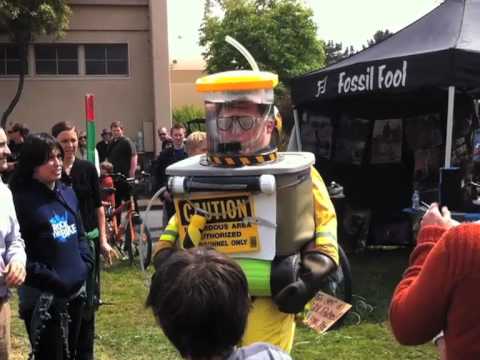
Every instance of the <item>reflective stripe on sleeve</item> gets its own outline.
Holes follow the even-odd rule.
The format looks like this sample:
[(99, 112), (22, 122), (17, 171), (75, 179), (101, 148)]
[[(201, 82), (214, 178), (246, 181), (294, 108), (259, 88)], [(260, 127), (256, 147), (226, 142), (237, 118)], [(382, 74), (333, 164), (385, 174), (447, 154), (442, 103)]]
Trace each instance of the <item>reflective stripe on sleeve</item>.
[(170, 219), (165, 229), (161, 235), (160, 236), (159, 240), (162, 241), (168, 241), (174, 243), (177, 239), (179, 234), (178, 231), (178, 225), (177, 220), (175, 215), (170, 218)]

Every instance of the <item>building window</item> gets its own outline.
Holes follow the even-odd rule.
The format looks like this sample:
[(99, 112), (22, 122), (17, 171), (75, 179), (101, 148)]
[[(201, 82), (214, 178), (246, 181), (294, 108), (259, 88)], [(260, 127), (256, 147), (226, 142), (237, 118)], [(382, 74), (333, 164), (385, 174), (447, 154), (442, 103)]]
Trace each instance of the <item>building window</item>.
[(128, 75), (128, 48), (127, 44), (90, 44), (85, 46), (85, 69), (87, 75)]
[(36, 74), (43, 75), (75, 75), (79, 73), (78, 68), (78, 45), (70, 44), (57, 44), (53, 45), (35, 45), (35, 52)]
[[(0, 44), (0, 76), (11, 75), (18, 75), (20, 72), (20, 52), (18, 47), (14, 45), (10, 44)], [(28, 70), (27, 62), (25, 62), (25, 74), (29, 73)]]

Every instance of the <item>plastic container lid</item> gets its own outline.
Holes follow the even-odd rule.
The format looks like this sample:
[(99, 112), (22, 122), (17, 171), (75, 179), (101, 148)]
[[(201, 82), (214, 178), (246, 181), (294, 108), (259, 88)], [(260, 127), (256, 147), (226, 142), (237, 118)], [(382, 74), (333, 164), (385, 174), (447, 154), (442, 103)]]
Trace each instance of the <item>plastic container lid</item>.
[(278, 83), (278, 76), (275, 74), (270, 72), (247, 70), (238, 70), (236, 71), (230, 71), (213, 74), (197, 79), (196, 84), (196, 90), (199, 92), (209, 92), (232, 91), (240, 91), (260, 89), (273, 89)]
[(206, 160), (204, 155), (193, 156), (170, 165), (166, 170), (166, 174), (170, 176), (253, 176), (265, 174), (279, 175), (296, 173), (301, 171), (307, 169), (315, 163), (315, 158), (313, 154), (308, 152), (280, 152), (278, 160), (274, 162), (257, 165), (247, 166), (235, 168), (225, 168), (209, 165), (205, 165)]

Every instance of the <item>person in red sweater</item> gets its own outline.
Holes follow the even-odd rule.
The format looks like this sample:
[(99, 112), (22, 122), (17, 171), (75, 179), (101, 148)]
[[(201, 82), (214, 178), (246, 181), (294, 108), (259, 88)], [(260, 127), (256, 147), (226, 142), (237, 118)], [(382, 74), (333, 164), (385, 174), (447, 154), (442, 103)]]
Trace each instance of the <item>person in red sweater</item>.
[(419, 345), (429, 341), (443, 329), (445, 336), (446, 351), (448, 360), (480, 360), (480, 224), (476, 223), (461, 224), (451, 219), (449, 210), (444, 207), (441, 214), (437, 204), (432, 204), (421, 221), (421, 226), (417, 239), (417, 244), (410, 257), (410, 263), (394, 293), (390, 307), (390, 321), (394, 336), (403, 345)]

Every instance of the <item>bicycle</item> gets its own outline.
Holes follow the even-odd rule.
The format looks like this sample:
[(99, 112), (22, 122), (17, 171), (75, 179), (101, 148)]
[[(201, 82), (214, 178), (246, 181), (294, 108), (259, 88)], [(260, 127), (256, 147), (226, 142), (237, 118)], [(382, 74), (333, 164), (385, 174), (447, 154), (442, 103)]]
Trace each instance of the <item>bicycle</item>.
[[(114, 180), (117, 187), (124, 188), (128, 195), (128, 200), (115, 207), (111, 201), (104, 203), (106, 218), (107, 241), (115, 248), (123, 255), (126, 250), (130, 264), (133, 265), (137, 258), (142, 271), (148, 267), (151, 261), (152, 249), (152, 241), (149, 229), (145, 224), (138, 210), (136, 192), (136, 188), (149, 174), (143, 172), (137, 177), (128, 178), (120, 173), (115, 173), (110, 175)], [(105, 195), (114, 195), (118, 188), (110, 187), (101, 189)], [(125, 210), (126, 214), (123, 224), (118, 225), (118, 220)]]

